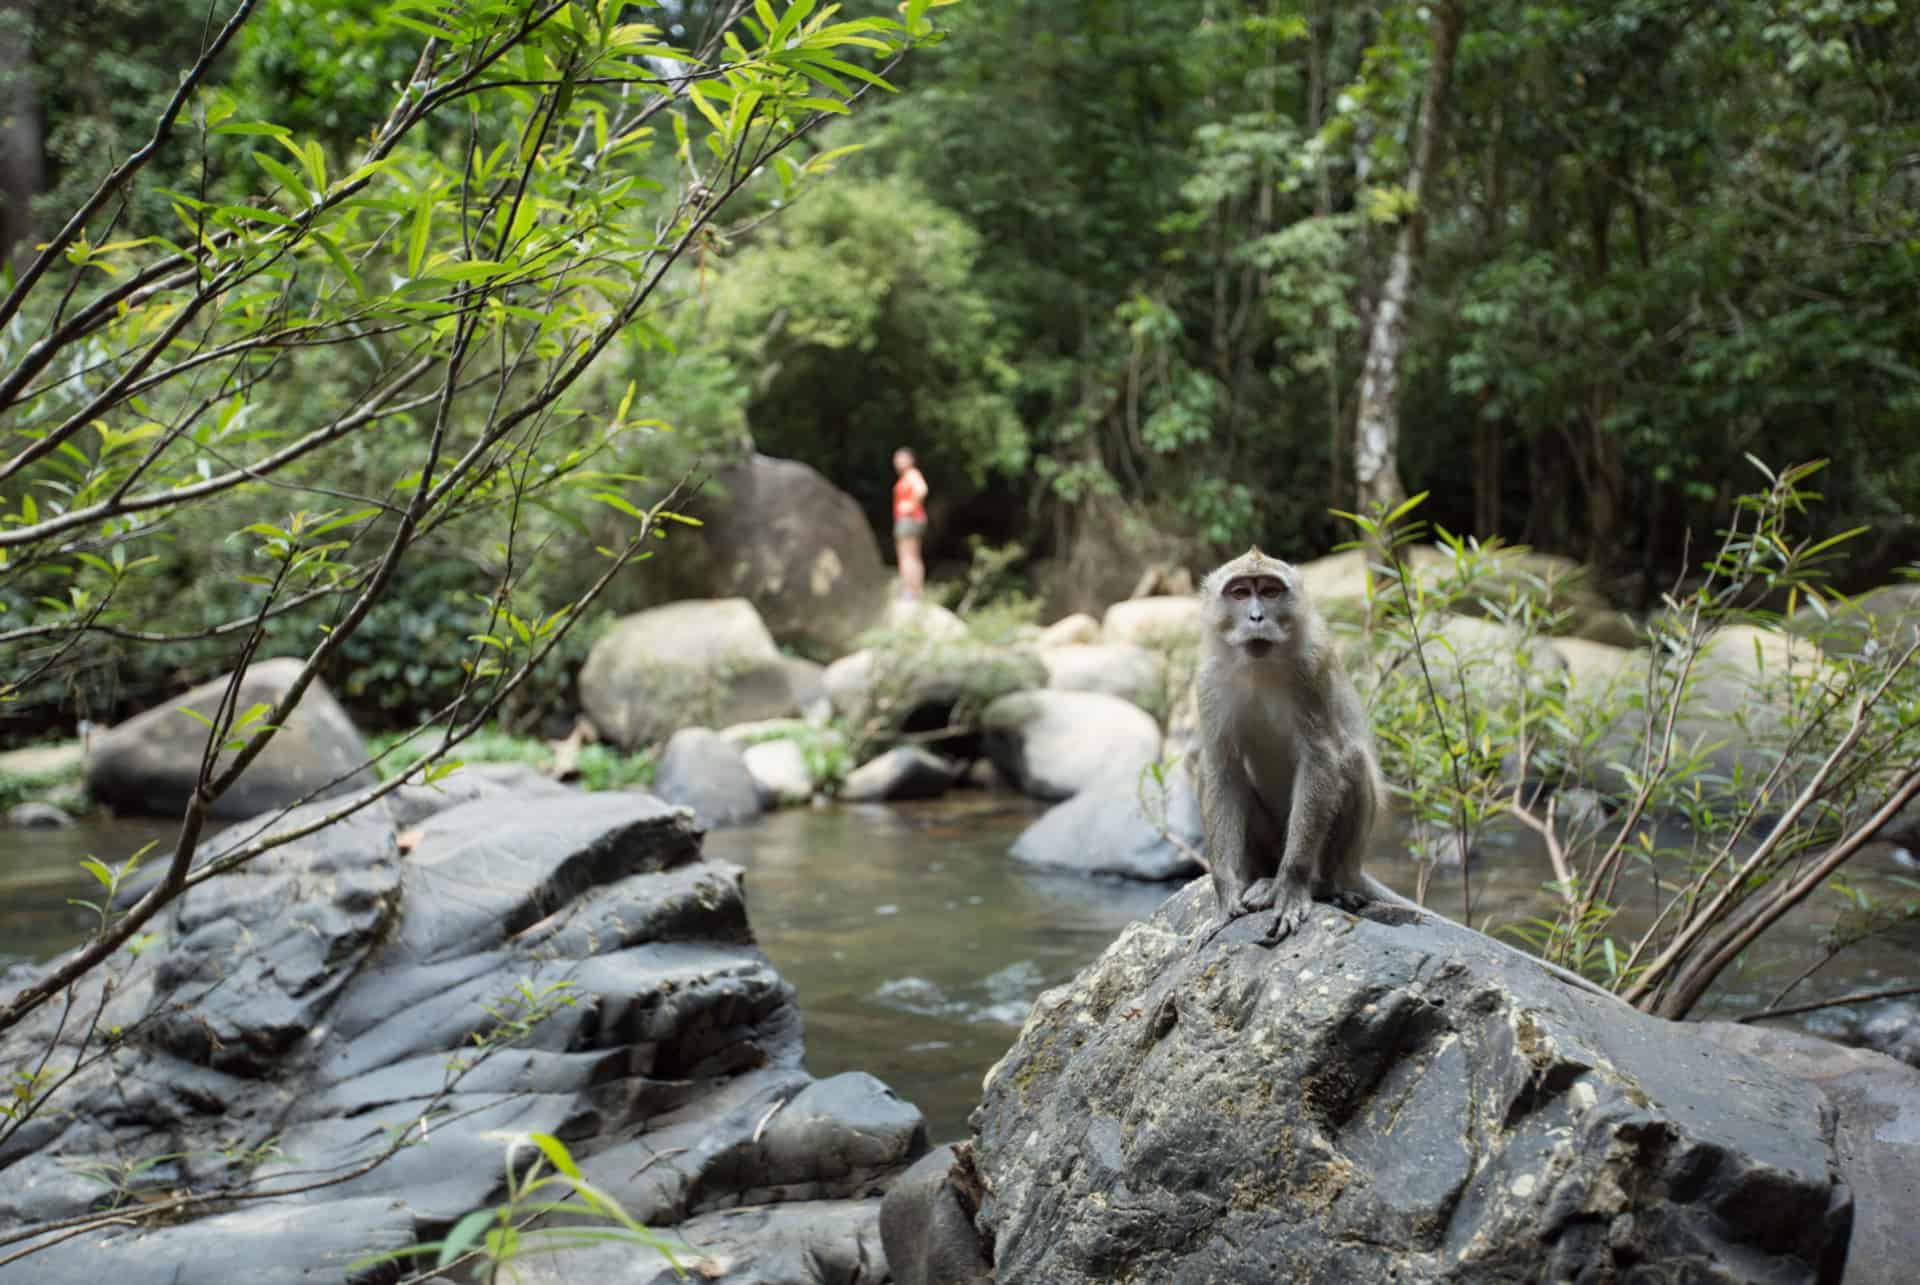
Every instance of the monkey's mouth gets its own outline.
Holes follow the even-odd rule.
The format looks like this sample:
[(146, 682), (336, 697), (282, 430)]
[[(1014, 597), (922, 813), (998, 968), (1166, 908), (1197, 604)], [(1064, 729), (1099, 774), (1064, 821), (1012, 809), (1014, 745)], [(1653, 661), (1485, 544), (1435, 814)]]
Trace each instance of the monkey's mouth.
[(1246, 651), (1250, 658), (1257, 660), (1266, 658), (1276, 647), (1276, 643), (1268, 639), (1250, 639), (1244, 645)]

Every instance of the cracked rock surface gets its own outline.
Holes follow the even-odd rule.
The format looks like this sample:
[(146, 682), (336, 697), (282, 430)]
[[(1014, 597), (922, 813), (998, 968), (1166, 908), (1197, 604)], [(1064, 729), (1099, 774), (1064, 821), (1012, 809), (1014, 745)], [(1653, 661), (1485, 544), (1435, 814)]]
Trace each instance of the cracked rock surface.
[(1273, 948), (1260, 944), (1264, 916), (1238, 921), (1207, 941), (1218, 920), (1210, 887), (1200, 880), (1123, 935), (1073, 982), (1042, 995), (1012, 1051), (993, 1070), (974, 1120), (970, 1161), (981, 1188), (974, 1225), (1001, 1282), (1704, 1281), (1761, 1283), (1839, 1280), (1853, 1211), (1835, 1160), (1833, 1115), (1815, 1088), (1667, 1022), (1569, 987), (1481, 936), (1445, 921), (1377, 922), (1319, 906), (1304, 927)]
[[(85, 1063), (46, 1108), (0, 1144), (0, 1261), (66, 1220), (112, 1209), (120, 1220), (0, 1268), (0, 1285), (142, 1285), (193, 1281), (308, 1282), (394, 1279), (393, 1267), (353, 1267), (363, 1256), (437, 1238), (464, 1213), (499, 1203), (508, 1138), (533, 1131), (560, 1136), (588, 1175), (639, 1220), (680, 1240), (695, 1278), (745, 1285), (849, 1285), (879, 1278), (878, 1194), (927, 1147), (923, 1117), (874, 1078), (856, 1072), (817, 1081), (804, 1070), (801, 1024), (792, 992), (752, 941), (738, 867), (701, 859), (698, 831), (683, 813), (649, 796), (501, 789), (434, 812), (416, 795), (377, 804), (187, 894), (138, 958), (119, 957), (110, 995), (99, 972), (76, 989), (74, 1006), (47, 1005), (0, 1046), (0, 1078), (47, 1063), (65, 1073), (97, 1011), (99, 1032), (118, 1031), (107, 1056)], [(659, 1257), (627, 1247), (617, 1256), (542, 1258), (532, 1279), (651, 1282), (672, 1277)], [(0, 978), (3, 992), (33, 975), (18, 968)]]

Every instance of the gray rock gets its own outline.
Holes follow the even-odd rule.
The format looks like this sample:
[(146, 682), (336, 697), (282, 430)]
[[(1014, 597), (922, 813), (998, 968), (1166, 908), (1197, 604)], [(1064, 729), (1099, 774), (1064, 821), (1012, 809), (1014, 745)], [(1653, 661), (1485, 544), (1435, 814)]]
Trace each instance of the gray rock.
[(6, 813), (6, 820), (9, 827), (20, 829), (62, 829), (71, 827), (74, 823), (73, 818), (61, 808), (45, 802), (30, 801), (14, 805)]
[(621, 618), (595, 643), (579, 676), (582, 705), (603, 737), (630, 752), (689, 726), (717, 726), (794, 714), (798, 709), (789, 668), (753, 605), (744, 598), (676, 602)]
[(749, 745), (742, 753), (742, 760), (766, 805), (775, 806), (805, 803), (812, 797), (814, 786), (804, 752), (798, 743), (789, 739), (776, 739)]
[(1109, 644), (1131, 644), (1154, 649), (1165, 649), (1193, 644), (1198, 637), (1202, 619), (1202, 610), (1198, 597), (1193, 595), (1142, 597), (1116, 603), (1107, 609), (1102, 624), (1102, 639)]
[(872, 1200), (814, 1200), (727, 1210), (691, 1217), (674, 1229), (675, 1258), (684, 1275), (679, 1275), (657, 1257), (623, 1243), (597, 1246), (560, 1255), (536, 1255), (515, 1267), (512, 1279), (524, 1285), (685, 1285), (690, 1281), (718, 1282), (722, 1285), (867, 1285), (885, 1280), (886, 1263), (880, 1242), (877, 1204)]
[(960, 767), (952, 761), (919, 747), (899, 746), (862, 765), (849, 774), (839, 792), (840, 799), (851, 802), (901, 800), (936, 797), (951, 788), (959, 776)]
[(892, 1185), (880, 1207), (880, 1232), (893, 1285), (992, 1285), (992, 1262), (974, 1224), (979, 1192), (968, 1153), (949, 1144), (928, 1152)]
[(1098, 644), (1101, 640), (1101, 622), (1087, 613), (1072, 613), (1046, 627), (1036, 639), (1035, 646), (1040, 651), (1071, 645)]
[(1818, 1087), (1838, 1114), (1837, 1145), (1841, 1175), (1854, 1195), (1854, 1221), (1843, 1280), (1846, 1285), (1907, 1285), (1920, 1261), (1920, 1226), (1913, 1214), (1920, 1206), (1920, 1070), (1879, 1053), (1840, 1046), (1810, 1034), (1776, 1028), (1708, 1022), (1696, 1028), (1704, 1039), (1763, 1061), (1789, 1075)]
[[(192, 793), (209, 727), (183, 709), (211, 717), (221, 701), (229, 678), (224, 676), (94, 736), (86, 753), (87, 789), (97, 799), (120, 811), (165, 815), (180, 813)], [(262, 754), (212, 808), (218, 818), (240, 818), (291, 805), (308, 796), (329, 797), (374, 784), (364, 741), (347, 714), (322, 683), (315, 680)], [(237, 708), (242, 714), (257, 704), (273, 705), (288, 689), (302, 667), (298, 659), (282, 658), (251, 665), (239, 687)], [(222, 751), (220, 764), (230, 761), (232, 754)]]
[[(509, 1140), (532, 1130), (563, 1136), (589, 1177), (642, 1222), (697, 1247), (711, 1279), (760, 1283), (879, 1279), (878, 1194), (927, 1147), (922, 1117), (866, 1074), (809, 1077), (792, 993), (751, 942), (737, 867), (700, 860), (696, 829), (683, 813), (645, 795), (564, 793), (485, 796), (423, 818), (404, 854), (386, 809), (374, 805), (199, 886), (165, 913), (155, 940), (116, 971), (82, 980), (74, 1001), (126, 1036), (76, 1074), (46, 1111), (0, 1146), (0, 1239), (130, 1199), (134, 1211), (184, 1190), (207, 1196), (243, 1187), (281, 1192), (270, 1199), (111, 1219), (98, 1230), (0, 1268), (0, 1285), (97, 1285), (103, 1270), (119, 1282), (348, 1280), (354, 1259), (441, 1236), (458, 1217), (500, 1202)], [(86, 1028), (49, 1005), (0, 1043), (0, 1080), (28, 1072), (45, 1057), (73, 1066)], [(619, 1273), (573, 1249), (522, 1264), (555, 1280), (658, 1280), (661, 1262), (624, 1246)], [(289, 818), (296, 826), (322, 813), (312, 806)]]
[(1815, 640), (1824, 651), (1837, 656), (1854, 656), (1870, 646), (1882, 649), (1909, 646), (1920, 634), (1920, 583), (1911, 582), (1880, 587), (1825, 610), (1811, 605), (1801, 608), (1787, 621), (1787, 628), (1796, 635)]
[(782, 655), (780, 662), (787, 674), (794, 706), (804, 714), (824, 703), (831, 709), (824, 680), (826, 666), (804, 658)]
[(760, 791), (740, 749), (707, 728), (682, 728), (670, 737), (655, 769), (652, 792), (665, 802), (691, 808), (704, 826), (715, 827), (739, 824), (757, 817), (761, 810)]
[(1010, 854), (1022, 863), (1081, 874), (1153, 881), (1188, 879), (1204, 870), (1196, 855), (1204, 848), (1197, 799), (1189, 773), (1177, 766), (1165, 769), (1158, 780), (1137, 771), (1117, 771), (1100, 778), (1042, 816), (1016, 839)]
[(1133, 925), (1074, 982), (1042, 995), (1012, 1051), (990, 1073), (973, 1124), (975, 1165), (986, 1194), (976, 1224), (994, 1246), (996, 1280), (1070, 1284), (1117, 1281), (1542, 1281), (1658, 1278), (1726, 1282), (1839, 1281), (1853, 1212), (1834, 1147), (1832, 1114), (1813, 1087), (1702, 1040), (1697, 1033), (1570, 987), (1460, 926), (1380, 908), (1381, 923), (1323, 907), (1277, 947), (1262, 946), (1259, 916), (1219, 927), (1210, 886), (1198, 880), (1146, 923)]
[(684, 596), (740, 596), (751, 602), (776, 639), (834, 655), (879, 621), (887, 605), (892, 577), (871, 524), (857, 502), (811, 467), (801, 462), (753, 454), (745, 462), (716, 471), (712, 488), (724, 494), (724, 502), (694, 508), (704, 525), (693, 533), (676, 532), (674, 555), (663, 570), (675, 588)]
[(1012, 692), (1045, 686), (1046, 668), (1031, 653), (977, 642), (969, 638), (941, 639), (923, 635), (899, 635), (883, 647), (847, 655), (829, 666), (823, 679), (834, 706), (856, 738), (868, 744), (886, 745), (906, 734), (951, 730), (951, 736), (933, 747), (953, 746), (967, 758), (984, 710), (996, 699)]
[(1047, 671), (1050, 690), (1103, 692), (1144, 708), (1166, 704), (1166, 664), (1160, 654), (1135, 644), (1098, 644), (1094, 645), (1067, 645), (1041, 649), (1038, 654)]
[(996, 700), (982, 716), (983, 748), (1007, 781), (1025, 793), (1043, 799), (1066, 799), (1096, 780), (1109, 775), (1135, 773), (1159, 757), (1162, 739), (1157, 721), (1130, 702), (1100, 692), (1020, 691)]

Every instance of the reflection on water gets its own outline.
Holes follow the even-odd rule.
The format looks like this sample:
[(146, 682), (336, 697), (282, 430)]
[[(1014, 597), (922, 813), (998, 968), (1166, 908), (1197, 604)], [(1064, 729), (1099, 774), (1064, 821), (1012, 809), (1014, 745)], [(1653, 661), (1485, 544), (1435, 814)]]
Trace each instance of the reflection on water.
[[(1100, 882), (1025, 869), (1005, 855), (1013, 839), (1044, 807), (1011, 795), (968, 792), (931, 802), (899, 806), (857, 805), (776, 813), (751, 826), (709, 834), (706, 852), (744, 867), (751, 920), (762, 947), (796, 990), (807, 1029), (808, 1068), (821, 1077), (853, 1069), (872, 1072), (926, 1112), (935, 1139), (960, 1137), (984, 1072), (1008, 1047), (1039, 991), (1065, 981), (1100, 952), (1130, 920), (1147, 916), (1177, 887)], [(90, 914), (65, 902), (88, 894), (90, 881), (76, 863), (87, 854), (117, 862), (151, 838), (171, 839), (172, 823), (92, 821), (70, 831), (0, 831), (0, 956), (42, 958), (76, 942), (86, 929)], [(1822, 955), (1821, 943), (1840, 903), (1824, 893), (1769, 935), (1739, 968), (1726, 973), (1697, 1015), (1736, 1014), (1765, 1006), (1779, 989)], [(1537, 851), (1496, 834), (1468, 877), (1475, 926), (1516, 922), (1543, 912), (1547, 864)], [(1910, 925), (1850, 950), (1793, 993), (1796, 1001), (1896, 985), (1915, 977), (1920, 926)], [(1916, 897), (1884, 848), (1871, 848), (1850, 867), (1849, 882), (1878, 905), (1898, 904)], [(1393, 832), (1381, 835), (1370, 867), (1382, 880), (1411, 895), (1416, 870)], [(1624, 880), (1616, 937), (1649, 920), (1659, 891), (1651, 879)], [(1461, 916), (1461, 875), (1444, 871), (1434, 882), (1429, 903), (1448, 916)]]
[(152, 862), (178, 831), (178, 822), (146, 818), (118, 819), (99, 815), (69, 829), (0, 830), (0, 967), (13, 960), (45, 958), (76, 943), (96, 920), (93, 911), (71, 904), (69, 899), (99, 900), (100, 886), (79, 864), (89, 856), (116, 867), (153, 840), (161, 841), (147, 860)]
[(1066, 980), (1101, 951), (1128, 921), (1151, 913), (1175, 886), (1138, 886), (1041, 873), (1018, 866), (1005, 855), (1012, 841), (1044, 808), (1011, 795), (970, 793), (909, 806), (856, 805), (776, 814), (751, 827), (713, 832), (705, 841), (708, 855), (744, 865), (750, 915), (761, 946), (796, 990), (806, 1023), (809, 1070), (818, 1075), (867, 1070), (926, 1112), (935, 1139), (957, 1138), (978, 1095), (981, 1075), (1007, 1048), (1039, 991)]

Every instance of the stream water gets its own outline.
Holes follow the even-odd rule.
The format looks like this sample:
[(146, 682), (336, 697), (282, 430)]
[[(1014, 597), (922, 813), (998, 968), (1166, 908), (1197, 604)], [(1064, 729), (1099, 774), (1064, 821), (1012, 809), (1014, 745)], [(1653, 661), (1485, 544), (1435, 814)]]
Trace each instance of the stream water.
[[(1042, 805), (1004, 793), (962, 792), (937, 801), (900, 806), (854, 805), (774, 813), (747, 827), (713, 832), (705, 841), (708, 855), (745, 866), (751, 920), (762, 947), (795, 990), (807, 1025), (808, 1068), (820, 1077), (854, 1069), (871, 1072), (925, 1112), (935, 1141), (961, 1136), (985, 1071), (1005, 1051), (1039, 991), (1065, 981), (1101, 951), (1129, 920), (1146, 916), (1177, 887), (1101, 882), (1028, 870), (1005, 856), (1013, 838), (1043, 810)], [(90, 819), (72, 830), (0, 832), (0, 960), (47, 957), (84, 936), (92, 914), (66, 900), (89, 895), (90, 879), (76, 864), (88, 854), (115, 863), (150, 839), (171, 837), (170, 823)], [(1839, 903), (1825, 896), (1768, 935), (1739, 972), (1729, 970), (1699, 1015), (1756, 1009), (1820, 954), (1819, 942)], [(1512, 923), (1542, 911), (1545, 861), (1523, 848), (1492, 845), (1470, 872), (1476, 925)], [(1900, 984), (1919, 973), (1920, 927), (1909, 927), (1853, 948), (1793, 993), (1796, 1000)], [(1872, 849), (1855, 861), (1850, 882), (1871, 898), (1894, 902), (1914, 896), (1884, 849)], [(1415, 872), (1395, 834), (1382, 835), (1371, 868), (1385, 881), (1410, 894)], [(1429, 903), (1450, 916), (1461, 914), (1458, 872), (1438, 876)], [(1633, 919), (1652, 894), (1629, 895), (1622, 921)]]

